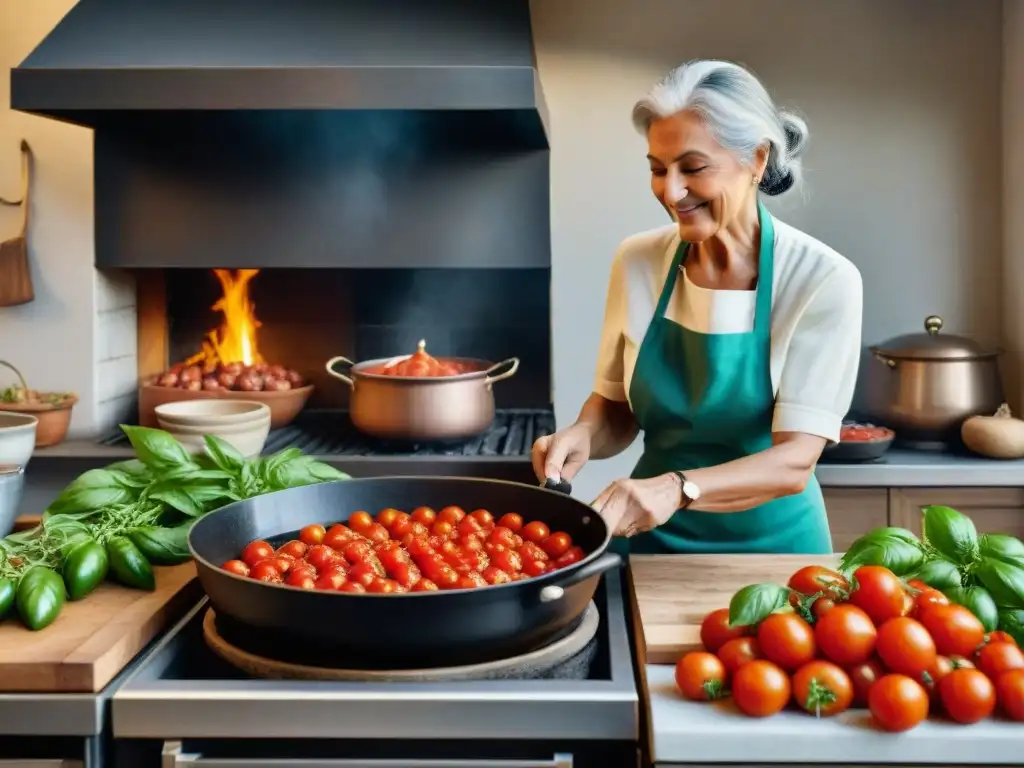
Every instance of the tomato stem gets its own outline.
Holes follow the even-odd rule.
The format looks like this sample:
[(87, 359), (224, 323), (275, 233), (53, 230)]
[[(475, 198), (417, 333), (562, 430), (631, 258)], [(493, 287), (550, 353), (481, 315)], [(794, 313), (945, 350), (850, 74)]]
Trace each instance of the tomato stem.
[(835, 692), (819, 682), (816, 678), (812, 678), (808, 687), (808, 693), (803, 707), (808, 711), (814, 711), (816, 717), (820, 717), (822, 709), (834, 704), (837, 700), (837, 696)]

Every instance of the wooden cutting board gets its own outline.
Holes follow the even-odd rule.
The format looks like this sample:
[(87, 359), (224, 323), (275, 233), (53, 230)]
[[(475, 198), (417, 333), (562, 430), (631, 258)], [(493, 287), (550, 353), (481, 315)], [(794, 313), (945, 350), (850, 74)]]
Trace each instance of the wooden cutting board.
[[(67, 603), (56, 621), (47, 628), (37, 632), (29, 631), (16, 617), (0, 622), (0, 692), (96, 692), (101, 690), (152, 640), (182, 616), (199, 599), (201, 592), (194, 564), (190, 562), (176, 566), (155, 568), (157, 586), (153, 592), (131, 589), (106, 582), (84, 600)], [(19, 519), (18, 528), (25, 526), (27, 520)]]
[(638, 639), (646, 650), (646, 664), (674, 664), (686, 652), (700, 649), (700, 625), (706, 615), (715, 609), (727, 607), (733, 594), (745, 585), (764, 582), (786, 583), (791, 574), (803, 566), (814, 564), (835, 567), (839, 556), (777, 555), (653, 555), (630, 557), (629, 565), (635, 603), (635, 613), (639, 618)]

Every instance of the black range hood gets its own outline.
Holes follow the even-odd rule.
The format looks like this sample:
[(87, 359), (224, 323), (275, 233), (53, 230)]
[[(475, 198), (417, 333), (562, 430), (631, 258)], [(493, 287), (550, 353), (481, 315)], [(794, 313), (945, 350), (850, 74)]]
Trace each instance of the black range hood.
[(441, 110), (526, 112), (542, 130), (547, 117), (535, 65), (528, 0), (81, 0), (11, 75), (11, 106), (15, 109), (97, 127), (112, 113), (143, 110)]

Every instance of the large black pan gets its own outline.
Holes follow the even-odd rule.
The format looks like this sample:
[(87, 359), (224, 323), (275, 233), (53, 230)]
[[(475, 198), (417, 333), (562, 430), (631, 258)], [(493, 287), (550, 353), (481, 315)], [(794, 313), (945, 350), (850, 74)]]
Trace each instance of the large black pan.
[[(608, 527), (590, 506), (554, 490), (498, 480), (443, 477), (377, 477), (304, 486), (233, 503), (203, 517), (192, 528), (188, 541), (202, 582), (223, 630), (258, 643), (260, 648), (303, 649), (309, 659), (334, 659), (336, 665), (419, 667), (473, 663), (523, 653), (549, 642), (576, 622), (594, 595), (601, 574), (622, 564), (620, 556), (605, 551), (611, 539)], [(261, 582), (226, 572), (219, 566), (237, 556), (248, 542), (264, 538), (276, 546), (293, 537), (306, 524), (344, 522), (353, 511), (364, 510), (374, 513), (389, 507), (408, 511), (423, 505), (438, 509), (455, 504), (467, 510), (485, 508), (496, 516), (513, 511), (568, 533), (587, 555), (576, 564), (536, 578), (477, 589), (379, 595), (310, 590)]]

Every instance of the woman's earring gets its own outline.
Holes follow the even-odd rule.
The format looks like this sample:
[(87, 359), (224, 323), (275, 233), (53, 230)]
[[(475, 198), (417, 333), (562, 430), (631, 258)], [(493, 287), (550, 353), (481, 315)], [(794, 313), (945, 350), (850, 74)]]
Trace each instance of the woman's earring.
[(753, 187), (758, 185), (760, 181), (758, 177), (754, 176), (753, 178), (752, 176), (752, 183)]

